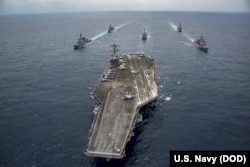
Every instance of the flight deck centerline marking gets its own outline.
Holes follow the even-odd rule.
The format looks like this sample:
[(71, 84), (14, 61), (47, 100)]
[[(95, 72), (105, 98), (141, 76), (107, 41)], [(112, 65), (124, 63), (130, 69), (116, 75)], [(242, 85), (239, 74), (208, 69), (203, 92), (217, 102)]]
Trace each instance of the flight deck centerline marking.
[(105, 104), (104, 109), (104, 113), (106, 111), (107, 105), (110, 95), (110, 91), (109, 91)]
[[(110, 91), (109, 91), (106, 102), (104, 106), (104, 113), (106, 111), (107, 105), (109, 99), (110, 93)], [(95, 139), (94, 147), (97, 147), (96, 142), (97, 144), (98, 139), (99, 141), (100, 139), (99, 140), (100, 136), (96, 136), (96, 141)], [(101, 120), (100, 125), (103, 124), (103, 120), (102, 122)], [(98, 132), (100, 130), (98, 127)], [(100, 143), (99, 142), (99, 144), (100, 144)]]
[[(151, 89), (152, 87), (152, 86), (149, 81), (148, 76), (145, 75), (147, 82), (149, 86), (150, 84)], [(154, 93), (152, 89), (150, 91), (152, 95), (153, 97), (154, 95)], [(144, 73), (145, 74), (145, 70)]]
[(139, 97), (139, 92), (136, 80), (133, 82), (135, 83), (137, 92), (139, 104), (141, 104), (140, 95)]
[(114, 146), (114, 142), (113, 140), (110, 144), (110, 146), (109, 144), (107, 148), (111, 148), (112, 146), (113, 144)]
[(137, 100), (138, 105), (140, 102), (140, 98), (139, 100), (140, 96), (139, 98), (139, 92), (135, 82), (137, 81), (133, 80), (134, 89), (136, 90), (136, 96), (138, 97)]

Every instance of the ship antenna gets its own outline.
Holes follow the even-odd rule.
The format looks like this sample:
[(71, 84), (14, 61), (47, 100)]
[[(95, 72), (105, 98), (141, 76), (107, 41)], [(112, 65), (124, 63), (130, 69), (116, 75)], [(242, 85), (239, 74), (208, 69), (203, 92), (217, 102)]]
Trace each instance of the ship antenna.
[(113, 57), (115, 57), (117, 52), (118, 52), (118, 45), (115, 44), (115, 41), (113, 45), (111, 45), (111, 46), (113, 50), (112, 58)]

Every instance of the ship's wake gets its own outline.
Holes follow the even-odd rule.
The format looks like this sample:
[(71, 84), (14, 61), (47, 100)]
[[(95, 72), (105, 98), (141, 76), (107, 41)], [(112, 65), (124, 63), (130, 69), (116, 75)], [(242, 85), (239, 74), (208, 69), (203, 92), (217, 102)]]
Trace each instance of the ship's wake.
[(128, 23), (125, 23), (115, 27), (115, 30), (119, 30), (119, 29), (124, 27), (132, 23), (130, 22), (126, 22)]
[[(151, 36), (152, 35), (148, 34), (147, 39), (151, 38)], [(141, 38), (142, 38), (142, 35), (138, 36)]]
[(162, 101), (170, 101), (172, 99), (172, 95), (166, 96), (168, 95), (163, 95), (163, 94), (159, 96), (159, 100)]
[(173, 23), (170, 21), (168, 21), (168, 23), (173, 30), (177, 31), (177, 26)]
[(194, 47), (192, 46), (195, 46), (191, 43), (186, 41), (182, 41), (182, 43), (186, 46)]
[(182, 34), (185, 38), (187, 38), (190, 42), (194, 42), (195, 39), (188, 34), (187, 32), (183, 31)]
[[(91, 38), (92, 42), (93, 41), (104, 36), (104, 35), (108, 34), (108, 30), (104, 30), (104, 31)], [(126, 23), (125, 23), (115, 27), (115, 30), (119, 30), (121, 28), (126, 26), (130, 24), (132, 22), (128, 22)]]
[[(182, 35), (191, 42), (193, 42), (195, 39), (189, 35), (186, 31), (182, 30)], [(174, 22), (168, 21), (168, 23), (173, 30), (177, 31), (177, 26), (173, 23)]]
[(91, 38), (92, 42), (93, 41), (107, 34), (108, 32), (108, 30), (106, 30), (97, 35)]

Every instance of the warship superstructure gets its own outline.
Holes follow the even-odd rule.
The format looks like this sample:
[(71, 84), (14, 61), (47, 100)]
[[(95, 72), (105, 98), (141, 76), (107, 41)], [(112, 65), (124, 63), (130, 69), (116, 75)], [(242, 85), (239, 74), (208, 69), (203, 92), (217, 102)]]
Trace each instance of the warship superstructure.
[(142, 119), (142, 117), (139, 112), (141, 107), (156, 100), (158, 96), (157, 84), (156, 83), (155, 66), (154, 59), (141, 53), (131, 54), (125, 54), (121, 57), (116, 54), (118, 50), (116, 44), (112, 45), (113, 53), (110, 62), (110, 68), (103, 73), (101, 81), (91, 94), (91, 95), (98, 103), (94, 109), (95, 116), (89, 133), (89, 142), (85, 153), (87, 156), (100, 157), (108, 159), (120, 159), (126, 156), (125, 151), (127, 143), (129, 142), (134, 133), (133, 131), (137, 122)]
[(110, 25), (109, 24), (108, 33), (110, 33), (114, 30), (116, 29)]
[(75, 50), (78, 49), (80, 49), (84, 47), (86, 43), (88, 43), (92, 41), (91, 39), (84, 37), (82, 37), (82, 33), (80, 33), (80, 37), (78, 39), (77, 43), (74, 45), (73, 46)]
[(193, 42), (197, 44), (199, 49), (206, 52), (208, 51), (208, 48), (206, 44), (205, 38), (201, 35), (200, 38), (197, 39)]
[(182, 27), (180, 22), (179, 25), (177, 28), (178, 32), (182, 32)]
[(147, 40), (147, 34), (145, 30), (145, 27), (144, 30), (142, 34), (142, 40)]

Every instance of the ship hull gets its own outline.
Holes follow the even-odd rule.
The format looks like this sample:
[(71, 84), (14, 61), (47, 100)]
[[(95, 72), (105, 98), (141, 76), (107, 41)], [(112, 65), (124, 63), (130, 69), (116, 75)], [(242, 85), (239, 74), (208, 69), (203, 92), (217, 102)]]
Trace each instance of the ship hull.
[(74, 46), (74, 50), (80, 49), (84, 48), (84, 45), (74, 45), (73, 48)]
[[(112, 68), (113, 73), (109, 74), (111, 79), (105, 82), (101, 82), (93, 91), (92, 95), (97, 101), (99, 105), (98, 110), (94, 109), (96, 113), (89, 133), (89, 142), (85, 153), (87, 156), (100, 157), (108, 159), (120, 159), (126, 156), (125, 151), (127, 143), (129, 142), (134, 134), (133, 130), (134, 130), (136, 124), (141, 118), (139, 111), (141, 107), (157, 99), (158, 95), (157, 86), (155, 80), (155, 65), (153, 59), (144, 55), (134, 54), (123, 55), (123, 58), (118, 58), (120, 66)], [(134, 97), (126, 100), (126, 92), (130, 92)], [(121, 66), (125, 66), (128, 68), (121, 68)], [(137, 73), (132, 72), (137, 70)]]

